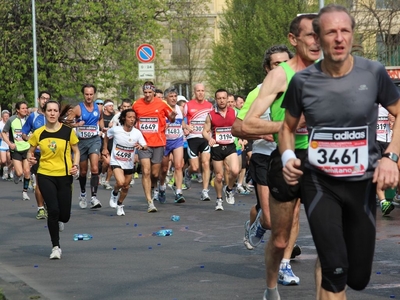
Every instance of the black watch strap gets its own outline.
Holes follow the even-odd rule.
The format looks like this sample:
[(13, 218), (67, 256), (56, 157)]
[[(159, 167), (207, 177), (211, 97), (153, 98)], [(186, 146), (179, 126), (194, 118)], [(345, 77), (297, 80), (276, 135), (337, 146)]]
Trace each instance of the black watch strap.
[(388, 158), (397, 163), (399, 159), (399, 156), (396, 154), (392, 152), (387, 152), (389, 153), (385, 153), (381, 156), (384, 157)]

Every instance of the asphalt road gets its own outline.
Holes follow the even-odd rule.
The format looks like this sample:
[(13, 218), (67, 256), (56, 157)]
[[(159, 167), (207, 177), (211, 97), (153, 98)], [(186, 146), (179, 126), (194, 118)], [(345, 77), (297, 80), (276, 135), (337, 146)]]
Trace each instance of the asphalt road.
[[(74, 183), (74, 196), (70, 222), (65, 225), (65, 230), (61, 234), (61, 246), (63, 253), (61, 260), (49, 260), (51, 244), (45, 220), (35, 220), (36, 205), (32, 191), (30, 201), (21, 201), (21, 184), (16, 185), (12, 182), (0, 181), (0, 288), (8, 300), (37, 299), (67, 300), (72, 299), (163, 299), (167, 300), (226, 299), (250, 299), (261, 300), (265, 286), (264, 243), (252, 251), (246, 250), (243, 244), (243, 224), (247, 220), (250, 206), (255, 203), (254, 193), (245, 196), (237, 195), (235, 205), (224, 204), (225, 211), (214, 211), (215, 201), (203, 202), (199, 201), (201, 188), (199, 183), (193, 183), (191, 189), (184, 192), (187, 200), (185, 204), (174, 204), (171, 190), (167, 191), (167, 204), (156, 203), (159, 212), (148, 214), (139, 178), (125, 201), (125, 217), (116, 216), (115, 210), (108, 207), (110, 192), (100, 187), (98, 196), (104, 207), (96, 210), (80, 209), (78, 205), (78, 181)], [(363, 300), (400, 298), (400, 207), (387, 218), (377, 217), (378, 228), (375, 260), (370, 283), (364, 291), (358, 292), (348, 289), (348, 299), (358, 299)], [(316, 256), (316, 252), (303, 209), (301, 213), (301, 226), (298, 243), (302, 248), (302, 254), (292, 262), (292, 268), (301, 281), (299, 286), (279, 287), (281, 299), (315, 299), (313, 270)], [(72, 241), (74, 233), (90, 233), (94, 238), (89, 241)], [(161, 228), (173, 229), (173, 237), (160, 237), (151, 235)], [(170, 217), (175, 214), (180, 216), (180, 222), (171, 222)], [(211, 190), (210, 195), (215, 199), (215, 192)]]

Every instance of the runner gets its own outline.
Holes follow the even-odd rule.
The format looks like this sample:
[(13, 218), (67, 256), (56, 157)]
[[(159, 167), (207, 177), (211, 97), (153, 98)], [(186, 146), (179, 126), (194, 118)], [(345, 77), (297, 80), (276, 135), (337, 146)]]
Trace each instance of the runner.
[[(400, 94), (382, 64), (350, 54), (354, 37), (355, 20), (344, 7), (331, 4), (321, 9), (313, 25), (315, 33), (323, 50), (324, 59), (294, 76), (289, 86), (282, 105), (286, 110), (285, 119), (279, 134), (279, 148), (281, 152), (284, 178), (290, 186), (297, 185), (301, 181), (302, 198), (320, 263), (316, 273), (317, 299), (346, 299), (346, 286), (356, 290), (363, 290), (369, 282), (371, 275), (376, 236), (376, 204), (375, 193), (377, 188), (382, 190), (395, 187), (399, 179), (398, 161), (400, 149), (400, 122), (396, 119), (393, 130), (393, 138), (379, 163), (376, 145), (376, 129), (378, 117), (378, 104), (380, 103), (392, 114), (397, 117), (400, 112)], [(309, 131), (309, 148), (303, 170), (300, 169), (302, 164), (294, 152), (294, 135), (298, 124), (303, 115)]]
[(146, 141), (147, 149), (141, 149), (137, 152), (140, 160), (142, 172), (142, 183), (145, 195), (148, 205), (148, 213), (157, 212), (157, 208), (155, 206), (151, 195), (152, 189), (157, 186), (157, 182), (159, 177), (161, 164), (164, 153), (164, 148), (166, 144), (166, 138), (165, 133), (167, 117), (172, 124), (175, 120), (176, 114), (168, 104), (159, 98), (155, 97), (155, 87), (152, 81), (148, 81), (144, 83), (142, 90), (143, 90), (144, 97), (137, 100), (133, 105), (133, 110), (136, 112), (138, 123), (137, 127), (142, 133)]
[[(203, 136), (207, 141), (212, 150), (211, 151), (212, 162), (215, 175), (214, 187), (216, 191), (217, 197), (215, 210), (218, 211), (224, 210), (223, 205), (222, 193), (224, 193), (225, 201), (229, 204), (233, 205), (235, 202), (233, 188), (239, 172), (239, 166), (236, 151), (236, 147), (234, 143), (234, 139), (231, 132), (231, 127), (235, 120), (236, 116), (236, 111), (232, 108), (227, 106), (228, 97), (228, 93), (225, 89), (220, 89), (215, 92), (216, 108), (208, 113), (203, 130)], [(225, 186), (223, 187), (223, 180), (224, 172), (228, 172), (229, 176)]]
[(101, 141), (98, 133), (104, 128), (103, 113), (94, 102), (95, 95), (97, 90), (95, 86), (90, 84), (86, 84), (82, 87), (81, 91), (84, 97), (84, 101), (75, 106), (68, 116), (68, 120), (72, 120), (77, 119), (78, 122), (73, 124), (76, 129), (77, 135), (79, 139), (80, 162), (79, 167), (80, 171), (79, 176), (80, 189), (79, 206), (83, 209), (87, 208), (86, 187), (88, 168), (88, 161), (90, 161), (90, 168), (91, 176), (90, 180), (91, 194), (91, 209), (102, 208), (101, 202), (97, 198), (97, 192), (99, 181), (99, 170), (98, 168), (99, 156), (101, 148)]
[(185, 199), (183, 195), (182, 188), (183, 172), (182, 170), (184, 161), (183, 160), (183, 132), (182, 128), (183, 116), (181, 108), (177, 104), (177, 100), (178, 92), (175, 87), (170, 87), (164, 91), (164, 96), (168, 104), (176, 113), (175, 122), (170, 122), (167, 118), (166, 139), (166, 146), (161, 166), (159, 192), (158, 199), (160, 203), (165, 203), (166, 199), (166, 186), (165, 181), (169, 167), (170, 155), (172, 154), (174, 170), (175, 186), (176, 187), (175, 194), (175, 203), (184, 203)]
[(104, 143), (102, 153), (107, 159), (110, 154), (108, 150), (108, 142), (112, 141), (113, 144), (111, 154), (110, 164), (114, 174), (116, 181), (114, 188), (111, 192), (110, 203), (109, 201), (110, 207), (117, 209), (117, 215), (121, 217), (125, 215), (123, 202), (127, 195), (132, 177), (133, 171), (135, 150), (140, 149), (144, 150), (147, 149), (146, 143), (142, 134), (138, 129), (134, 128), (136, 121), (136, 113), (131, 109), (126, 109), (121, 112), (119, 119), (120, 126), (114, 126), (107, 130), (107, 135), (104, 139)]
[(20, 101), (15, 104), (16, 114), (10, 117), (5, 124), (1, 133), (3, 139), (9, 147), (11, 153), (11, 157), (13, 161), (14, 169), (14, 176), (13, 174), (14, 183), (18, 184), (22, 175), (24, 176), (23, 183), (22, 200), (30, 200), (27, 191), (29, 185), (30, 177), (30, 168), (29, 163), (27, 160), (27, 153), (29, 149), (29, 143), (23, 140), (22, 135), (22, 128), (25, 123), (28, 112), (28, 104), (24, 101)]
[(191, 174), (199, 172), (200, 167), (199, 154), (200, 154), (202, 177), (202, 183), (203, 189), (201, 195), (200, 200), (205, 201), (210, 201), (210, 198), (208, 194), (208, 190), (210, 178), (210, 147), (207, 141), (202, 135), (205, 120), (208, 114), (213, 108), (212, 104), (205, 99), (205, 89), (203, 84), (199, 83), (194, 86), (194, 92), (195, 98), (189, 101), (184, 108), (184, 114), (188, 122), (184, 129), (187, 136), (189, 161), (190, 165), (185, 171), (184, 178), (185, 185), (190, 189), (191, 183)]
[[(39, 105), (37, 111), (31, 113), (22, 128), (22, 138), (27, 142), (29, 138), (28, 135), (29, 135), (39, 128), (45, 125), (44, 107), (46, 102), (50, 100), (51, 96), (49, 92), (45, 91), (41, 91), (37, 100)], [(37, 204), (37, 210), (36, 219), (47, 219), (47, 212), (44, 205), (44, 200), (39, 188), (37, 188), (37, 183), (36, 176), (39, 165), (40, 159), (40, 150), (39, 148), (35, 151), (34, 155), (37, 163), (33, 165), (30, 170), (31, 172), (31, 177), (32, 185), (34, 189), (35, 196)]]
[[(315, 37), (312, 26), (312, 21), (317, 16), (313, 14), (304, 14), (295, 18), (290, 25), (288, 39), (292, 46), (296, 48), (296, 55), (286, 63), (281, 63), (280, 66), (268, 73), (260, 89), (258, 96), (251, 106), (242, 124), (242, 130), (244, 134), (253, 134), (259, 138), (272, 133), (277, 133), (281, 127), (284, 116), (284, 110), (280, 106), (289, 83), (295, 72), (301, 70), (314, 63), (320, 57), (320, 49)], [(299, 278), (293, 274), (290, 264), (290, 260), (282, 261), (285, 252), (292, 253), (293, 247), (297, 238), (299, 229), (300, 191), (300, 186), (290, 187), (284, 182), (279, 152), (276, 148), (271, 154), (269, 169), (267, 180), (270, 192), (269, 202), (271, 226), (271, 235), (268, 241), (265, 251), (267, 289), (264, 294), (264, 299), (273, 300), (279, 299), (279, 294), (277, 288), (277, 282), (284, 284), (299, 284)], [(306, 129), (300, 127), (296, 138), (296, 150), (303, 159), (307, 153), (308, 143)], [(262, 237), (266, 229), (259, 222), (255, 222), (250, 230), (250, 241), (254, 235), (257, 239)], [(270, 107), (271, 113), (271, 121), (261, 119), (261, 115)], [(263, 211), (263, 219), (267, 221), (268, 217)], [(277, 135), (274, 140), (277, 141)]]
[[(48, 218), (47, 222), (53, 248), (49, 259), (61, 259), (62, 252), (60, 247), (59, 236), (59, 232), (64, 229), (64, 224), (69, 221), (71, 213), (73, 175), (76, 175), (79, 171), (78, 165), (79, 159), (78, 139), (73, 129), (61, 123), (62, 116), (69, 110), (69, 105), (60, 113), (60, 103), (50, 100), (44, 104), (43, 111), (45, 115), (45, 125), (35, 130), (29, 140), (30, 148), (28, 155), (30, 164), (37, 164), (34, 152), (39, 147), (41, 154), (40, 164), (37, 171), (39, 185), (36, 187), (41, 190), (48, 209)], [(73, 151), (73, 158), (70, 156)]]
[[(3, 172), (2, 179), (4, 180), (8, 180), (9, 178), (9, 170), (11, 175), (11, 160), (9, 148), (8, 144), (5, 142), (1, 135), (0, 135), (1, 139), (0, 148), (0, 161), (1, 165), (3, 168)], [(4, 110), (1, 112), (0, 129), (0, 133), (3, 131), (4, 126), (8, 120), (10, 116), (10, 112), (8, 110)]]

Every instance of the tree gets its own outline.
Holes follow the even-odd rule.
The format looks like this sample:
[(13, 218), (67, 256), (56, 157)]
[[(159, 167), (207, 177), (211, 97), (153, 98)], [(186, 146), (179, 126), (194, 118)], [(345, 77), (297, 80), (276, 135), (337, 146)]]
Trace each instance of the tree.
[[(56, 100), (80, 98), (80, 88), (82, 84), (88, 82), (96, 84), (101, 92), (121, 96), (131, 96), (138, 82), (135, 52), (138, 45), (143, 42), (158, 41), (166, 32), (157, 20), (159, 8), (163, 6), (163, 0), (156, 1), (150, 0), (137, 1), (125, 0), (116, 1), (110, 0), (91, 0), (87, 1), (67, 0), (36, 0), (36, 17), (39, 89), (48, 89)], [(7, 104), (18, 99), (24, 99), (33, 104), (33, 91), (32, 24), (30, 1), (12, 0), (5, 0), (0, 7), (0, 29), (2, 33), (0, 40), (0, 83), (2, 87), (0, 91), (0, 98), (3, 104)]]
[(213, 47), (213, 54), (208, 64), (208, 71), (209, 81), (214, 89), (222, 88), (226, 88), (231, 92), (245, 95), (264, 79), (265, 74), (261, 66), (262, 59), (266, 49), (275, 44), (288, 44), (287, 37), (289, 25), (292, 19), (299, 13), (308, 12), (307, 1), (299, 0), (271, 0), (267, 1), (261, 0), (228, 0), (226, 9), (220, 21), (221, 39)]

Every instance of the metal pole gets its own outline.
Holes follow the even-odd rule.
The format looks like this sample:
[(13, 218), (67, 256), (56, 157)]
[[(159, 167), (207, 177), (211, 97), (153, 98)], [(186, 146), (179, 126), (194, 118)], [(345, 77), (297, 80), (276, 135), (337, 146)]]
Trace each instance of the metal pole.
[(33, 53), (34, 73), (34, 83), (35, 105), (36, 109), (38, 106), (38, 80), (37, 61), (37, 57), (36, 46), (37, 48), (36, 39), (36, 29), (35, 4), (35, 0), (32, 0), (32, 21), (33, 41)]

